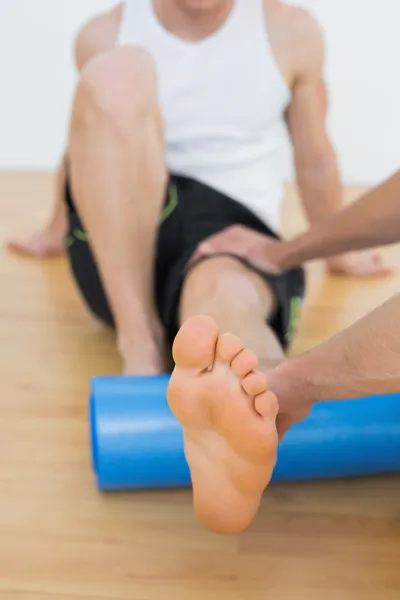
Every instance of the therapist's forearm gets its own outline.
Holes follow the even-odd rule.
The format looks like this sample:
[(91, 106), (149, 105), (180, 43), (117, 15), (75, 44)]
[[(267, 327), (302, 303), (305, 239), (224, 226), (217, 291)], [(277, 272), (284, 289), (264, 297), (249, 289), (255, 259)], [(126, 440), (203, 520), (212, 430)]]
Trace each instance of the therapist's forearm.
[(312, 406), (315, 402), (363, 397), (371, 395), (390, 394), (400, 392), (400, 295), (397, 295), (352, 326), (306, 354), (288, 361), (277, 368), (270, 381), (271, 387), (277, 394), (283, 408), (297, 405)]
[(376, 188), (366, 194), (349, 206), (343, 209), (324, 221), (320, 221), (310, 228), (308, 232), (284, 244), (283, 254), (279, 266), (286, 269), (294, 267), (315, 259), (325, 258), (350, 251), (390, 244), (400, 241), (400, 170), (394, 175)]

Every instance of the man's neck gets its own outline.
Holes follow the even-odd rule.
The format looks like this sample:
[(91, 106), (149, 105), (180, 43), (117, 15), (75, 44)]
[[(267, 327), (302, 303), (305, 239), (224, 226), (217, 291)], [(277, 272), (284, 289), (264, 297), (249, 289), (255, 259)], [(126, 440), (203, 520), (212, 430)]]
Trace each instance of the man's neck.
[(184, 2), (177, 0), (153, 0), (155, 11), (159, 20), (164, 27), (173, 34), (189, 42), (195, 42), (208, 37), (214, 33), (221, 27), (228, 17), (233, 7), (234, 0), (225, 0), (215, 4), (217, 5), (208, 9), (195, 7), (195, 2), (186, 6)]

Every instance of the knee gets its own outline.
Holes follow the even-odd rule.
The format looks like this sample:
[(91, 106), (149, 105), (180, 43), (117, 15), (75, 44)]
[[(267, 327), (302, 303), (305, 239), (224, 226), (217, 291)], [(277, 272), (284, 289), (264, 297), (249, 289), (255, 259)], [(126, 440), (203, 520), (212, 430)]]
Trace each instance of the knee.
[(75, 63), (79, 73), (90, 60), (99, 54), (107, 51), (114, 47), (117, 39), (123, 12), (123, 4), (118, 4), (109, 11), (100, 14), (90, 19), (81, 29), (76, 37), (74, 49), (75, 59)]
[(74, 52), (75, 58), (75, 65), (80, 73), (87, 63), (98, 53), (99, 39), (100, 32), (99, 31), (99, 17), (95, 17), (88, 22), (79, 32), (75, 40)]
[(233, 259), (217, 258), (206, 260), (193, 269), (186, 280), (183, 292), (183, 301), (195, 306), (204, 307), (208, 305), (219, 305), (226, 310), (258, 312), (264, 308), (257, 284), (254, 280), (258, 275), (254, 275), (238, 262)]
[(76, 95), (73, 118), (73, 124), (91, 124), (100, 117), (106, 118), (121, 131), (125, 131), (136, 117), (143, 117), (157, 105), (157, 92), (155, 68), (153, 61), (149, 54), (140, 48), (125, 47), (114, 49), (108, 52), (97, 56), (88, 62), (82, 71)]

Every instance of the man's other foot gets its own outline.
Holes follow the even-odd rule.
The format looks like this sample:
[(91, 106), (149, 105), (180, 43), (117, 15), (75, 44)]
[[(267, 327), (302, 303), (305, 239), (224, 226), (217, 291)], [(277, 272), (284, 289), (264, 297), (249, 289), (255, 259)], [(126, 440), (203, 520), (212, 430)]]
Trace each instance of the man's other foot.
[(42, 231), (24, 239), (18, 239), (12, 240), (7, 243), (7, 247), (10, 252), (21, 255), (21, 256), (39, 258), (50, 258), (59, 256), (65, 254), (65, 229), (58, 226), (50, 225)]

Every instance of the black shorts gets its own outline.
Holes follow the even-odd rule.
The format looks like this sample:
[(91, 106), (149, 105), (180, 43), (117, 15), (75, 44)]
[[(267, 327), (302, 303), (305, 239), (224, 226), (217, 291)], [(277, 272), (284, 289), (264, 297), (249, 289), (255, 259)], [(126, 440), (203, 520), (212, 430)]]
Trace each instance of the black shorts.
[[(178, 316), (181, 292), (188, 263), (199, 243), (215, 233), (235, 224), (241, 224), (269, 236), (278, 237), (263, 222), (244, 206), (221, 193), (197, 181), (181, 176), (171, 176), (160, 221), (155, 261), (155, 298), (161, 321), (171, 345), (179, 328)], [(108, 325), (113, 326), (114, 321), (90, 246), (90, 242), (83, 228), (73, 200), (70, 186), (67, 182), (65, 194), (69, 217), (69, 234), (67, 240), (69, 258), (72, 272), (83, 297), (92, 313)], [(305, 290), (305, 278), (303, 269), (297, 268), (278, 276), (272, 276), (255, 269), (276, 293), (278, 310), (269, 322), (285, 350), (292, 340), (297, 328), (301, 305)]]

